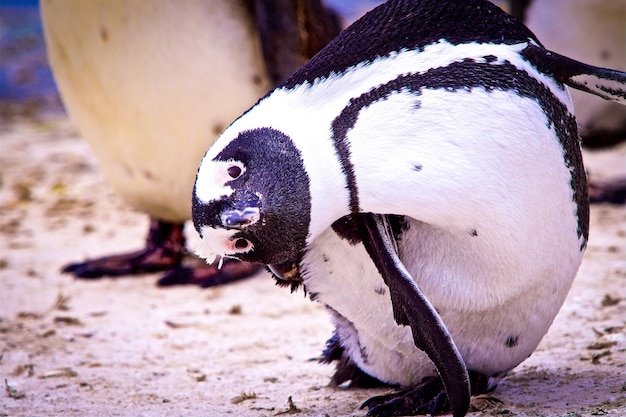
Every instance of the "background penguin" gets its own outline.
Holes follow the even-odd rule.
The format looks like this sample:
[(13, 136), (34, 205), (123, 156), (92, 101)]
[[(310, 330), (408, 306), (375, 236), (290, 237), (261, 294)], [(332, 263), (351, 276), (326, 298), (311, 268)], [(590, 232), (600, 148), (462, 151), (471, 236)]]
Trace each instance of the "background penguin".
[(49, 59), (67, 111), (93, 150), (108, 182), (127, 204), (151, 216), (150, 229), (144, 249), (133, 253), (104, 257), (66, 266), (63, 270), (82, 278), (110, 276), (170, 270), (159, 283), (198, 282), (204, 285), (212, 285), (255, 272), (257, 267), (244, 263), (227, 264), (220, 272), (211, 267), (194, 269), (180, 266), (186, 246), (182, 226), (191, 215), (190, 196), (198, 162), (215, 137), (236, 117), (278, 82), (286, 78), (339, 32), (338, 20), (315, 0), (234, 1), (230, 0), (172, 2), (168, 0), (136, 1), (114, 0), (42, 0), (41, 10)]
[[(531, 0), (526, 14), (525, 23), (547, 47), (579, 61), (598, 66), (626, 71), (626, 2), (611, 0), (569, 0), (565, 1)], [(598, 97), (575, 90), (571, 92), (584, 146), (589, 147), (610, 146), (626, 138), (626, 108), (617, 103), (603, 100)]]
[[(626, 71), (626, 2), (613, 0), (510, 0), (512, 13), (529, 27), (548, 49), (588, 64)], [(584, 149), (594, 149), (610, 147), (626, 140), (626, 107), (574, 89), (571, 93)], [(626, 202), (626, 178), (613, 178), (601, 182), (593, 181), (593, 171), (590, 175), (590, 202), (610, 202), (622, 204)]]
[(366, 401), (369, 415), (407, 415), (438, 412), (450, 408), (456, 417), (467, 413), (470, 393), (482, 393), (494, 388), (495, 381), (532, 354), (560, 308), (580, 265), (588, 236), (588, 196), (577, 125), (567, 85), (610, 99), (626, 103), (626, 73), (589, 66), (544, 49), (529, 30), (492, 4), (481, 0), (391, 0), (367, 14), (335, 39), (316, 56), (228, 127), (206, 154), (198, 170), (192, 207), (194, 224), (202, 239), (199, 253), (210, 261), (219, 256), (267, 264), (280, 284), (303, 285), (313, 299), (326, 305), (337, 329), (324, 354), (326, 361), (339, 360), (334, 382), (380, 382), (402, 387), (401, 391)]

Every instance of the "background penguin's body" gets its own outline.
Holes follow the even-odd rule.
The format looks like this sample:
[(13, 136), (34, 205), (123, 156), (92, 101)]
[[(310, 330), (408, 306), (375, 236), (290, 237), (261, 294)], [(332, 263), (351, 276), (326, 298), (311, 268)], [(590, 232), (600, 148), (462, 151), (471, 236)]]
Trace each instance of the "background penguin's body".
[(465, 415), (469, 402), (468, 377), (474, 394), (490, 389), (490, 379), (500, 377), (530, 355), (548, 329), (563, 302), (582, 259), (588, 232), (588, 197), (578, 133), (569, 94), (563, 83), (614, 100), (625, 102), (626, 74), (588, 66), (543, 49), (530, 31), (487, 1), (389, 1), (353, 24), (296, 73), (233, 123), (207, 152), (197, 174), (192, 215), (203, 242), (199, 252), (209, 260), (219, 255), (268, 264), (281, 283), (304, 284), (311, 297), (327, 306), (337, 327), (325, 354), (326, 360), (340, 359), (334, 381), (381, 382), (403, 386), (408, 390), (366, 401), (371, 415), (403, 415), (438, 412), (449, 405), (436, 373), (441, 374), (454, 416)]
[[(626, 6), (626, 2), (611, 0), (531, 0), (526, 11), (524, 22), (542, 42), (546, 48), (587, 64), (626, 71)], [(626, 107), (576, 90), (571, 92), (584, 146), (589, 147), (607, 146), (626, 136)]]
[[(511, 0), (520, 10), (524, 23), (529, 27), (548, 49), (588, 64), (626, 71), (626, 2), (610, 0)], [(584, 148), (593, 149), (609, 147), (624, 141), (626, 137), (626, 107), (574, 89), (571, 93)], [(594, 173), (590, 172), (590, 202), (610, 202), (623, 204), (626, 200), (626, 178), (620, 177), (605, 180), (601, 182), (594, 181)], [(521, 7), (518, 3), (526, 3)]]
[[(122, 0), (87, 1), (44, 0), (41, 5), (49, 58), (65, 105), (72, 119), (92, 148), (110, 185), (131, 206), (148, 214), (153, 220), (148, 245), (166, 247), (69, 266), (69, 270), (79, 276), (113, 275), (164, 269), (183, 251), (182, 224), (191, 216), (190, 198), (198, 161), (217, 135), (240, 113), (254, 103), (276, 83), (283, 80), (339, 31), (316, 1), (283, 2), (279, 1), (189, 1), (178, 3), (165, 0), (131, 2)], [(309, 37), (305, 41), (300, 38), (299, 29)], [(321, 21), (311, 23), (312, 14)]]

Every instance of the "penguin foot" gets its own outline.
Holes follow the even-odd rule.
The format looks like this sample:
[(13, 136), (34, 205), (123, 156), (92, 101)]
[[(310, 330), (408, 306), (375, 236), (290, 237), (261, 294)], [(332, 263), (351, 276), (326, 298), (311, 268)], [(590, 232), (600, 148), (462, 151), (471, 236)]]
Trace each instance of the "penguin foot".
[[(414, 387), (388, 394), (370, 398), (361, 405), (361, 408), (368, 408), (368, 416), (384, 417), (395, 416), (405, 416), (422, 415), (427, 414), (432, 415), (444, 413), (450, 411), (450, 405), (445, 388), (441, 379), (433, 376), (424, 378), (421, 383)], [(495, 382), (490, 378), (482, 374), (473, 371), (469, 371), (471, 390), (472, 395), (476, 395), (485, 394), (494, 390), (496, 386)]]
[(377, 396), (370, 398), (361, 405), (361, 408), (368, 408), (368, 416), (384, 417), (393, 416), (404, 416), (428, 414), (433, 415), (449, 411), (450, 407), (447, 394), (440, 377), (426, 377), (418, 386), (385, 395)]
[(168, 286), (184, 284), (191, 284), (198, 285), (204, 288), (232, 282), (250, 276), (259, 271), (263, 267), (246, 262), (227, 260), (219, 270), (216, 265), (208, 265), (199, 262), (192, 267), (182, 265), (183, 259), (186, 253), (183, 229), (184, 224), (165, 222), (155, 218), (151, 218), (149, 233), (146, 239), (146, 245), (144, 249), (130, 253), (108, 256), (89, 260), (85, 262), (68, 264), (62, 268), (62, 272), (73, 274), (76, 278), (87, 279), (95, 279), (107, 276), (112, 277), (167, 271), (165, 275), (158, 281), (158, 286)]
[(193, 267), (184, 267), (180, 266), (169, 269), (163, 277), (158, 280), (157, 286), (167, 286), (188, 284), (195, 285), (205, 288), (216, 286), (232, 282), (252, 276), (263, 268), (261, 265), (235, 260), (225, 260), (220, 270), (215, 264)]
[(626, 177), (616, 178), (596, 183), (594, 182), (589, 182), (589, 199), (591, 203), (601, 203), (624, 204), (626, 203)]
[(62, 272), (73, 274), (76, 278), (93, 279), (108, 276), (116, 277), (117, 276), (141, 274), (162, 271), (181, 264), (185, 250), (185, 241), (183, 233), (183, 224), (169, 223), (152, 218), (150, 228), (146, 241), (145, 249), (129, 253), (109, 256), (89, 260), (85, 262), (68, 264), (62, 268)]

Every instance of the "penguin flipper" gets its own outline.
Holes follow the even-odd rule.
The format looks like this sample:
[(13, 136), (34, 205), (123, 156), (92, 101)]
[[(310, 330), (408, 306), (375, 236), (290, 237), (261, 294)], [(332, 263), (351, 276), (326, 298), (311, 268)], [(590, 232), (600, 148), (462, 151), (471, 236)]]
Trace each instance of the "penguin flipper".
[(411, 326), (415, 346), (424, 351), (436, 366), (447, 392), (452, 412), (455, 417), (464, 416), (469, 409), (470, 397), (470, 386), (468, 372), (464, 362), (445, 325), (436, 311), (417, 285), (402, 263), (395, 248), (395, 240), (389, 226), (387, 215), (367, 214), (361, 216), (366, 233), (363, 243), (366, 249), (390, 290), (395, 319), (398, 324)]
[(592, 66), (544, 49), (534, 45), (532, 45), (524, 49), (522, 54), (528, 58), (541, 71), (552, 75), (559, 81), (573, 88), (593, 94), (610, 101), (615, 101), (626, 106), (626, 72)]

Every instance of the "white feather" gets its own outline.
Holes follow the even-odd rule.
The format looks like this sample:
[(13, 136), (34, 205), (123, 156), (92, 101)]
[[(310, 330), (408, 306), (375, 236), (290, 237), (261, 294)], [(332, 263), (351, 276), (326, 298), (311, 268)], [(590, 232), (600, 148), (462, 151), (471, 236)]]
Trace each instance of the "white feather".
[(210, 264), (214, 263), (218, 256), (226, 256), (231, 255), (239, 251), (234, 248), (233, 237), (237, 230), (232, 230), (220, 228), (212, 228), (208, 226), (203, 226), (200, 231), (200, 234), (202, 238), (198, 244), (195, 253), (201, 258), (206, 259), (207, 263)]
[[(195, 193), (199, 200), (205, 203), (212, 201), (216, 201), (225, 196), (230, 196), (233, 191), (231, 187), (225, 184), (233, 179), (228, 175), (227, 170), (229, 167), (236, 166), (240, 168), (242, 173), (245, 172), (246, 167), (238, 161), (228, 160), (230, 161), (213, 161), (207, 164), (201, 164), (198, 170), (196, 180), (197, 185)], [(212, 186), (202, 186), (209, 183)]]

